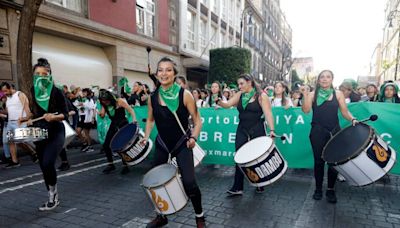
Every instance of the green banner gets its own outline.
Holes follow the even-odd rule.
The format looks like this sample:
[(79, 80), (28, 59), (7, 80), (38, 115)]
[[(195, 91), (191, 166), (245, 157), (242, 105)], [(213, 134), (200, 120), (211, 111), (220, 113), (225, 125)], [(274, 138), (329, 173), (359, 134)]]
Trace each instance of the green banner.
[[(199, 145), (208, 153), (203, 162), (205, 164), (217, 164), (234, 165), (235, 143), (235, 133), (239, 121), (237, 109), (223, 109), (205, 108), (200, 110), (203, 125), (202, 130), (198, 140)], [(309, 138), (309, 134), (311, 127), (311, 121), (312, 115), (303, 113), (301, 108), (290, 108), (286, 110), (283, 108), (273, 108), (273, 112), (275, 125), (275, 130), (277, 134), (286, 136), (286, 140), (282, 141), (278, 139), (274, 141), (291, 168), (313, 168), (313, 156)], [(400, 105), (396, 104), (380, 103), (353, 103), (348, 106), (353, 115), (359, 120), (367, 118), (372, 114), (378, 115), (379, 119), (374, 122), (368, 122), (387, 143), (396, 151), (400, 151)], [(135, 107), (134, 109), (143, 130), (146, 124), (142, 120), (147, 117), (147, 107)], [(342, 127), (347, 127), (350, 123), (340, 116), (340, 122)], [(391, 173), (400, 174), (400, 165), (396, 164)], [(150, 137), (154, 140), (157, 133), (155, 128)]]

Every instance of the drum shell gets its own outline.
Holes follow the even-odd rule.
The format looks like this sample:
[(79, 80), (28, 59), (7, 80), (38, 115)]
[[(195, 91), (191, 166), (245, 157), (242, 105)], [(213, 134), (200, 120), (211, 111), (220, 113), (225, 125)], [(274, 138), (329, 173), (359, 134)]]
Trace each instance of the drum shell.
[[(387, 145), (378, 135), (374, 134), (370, 142), (366, 148), (357, 156), (344, 163), (332, 166), (345, 178), (349, 185), (356, 186), (364, 186), (372, 183), (378, 180), (391, 170), (394, 165), (396, 161), (396, 151), (392, 148)], [(383, 163), (378, 160), (378, 156), (374, 150), (374, 146), (383, 149), (382, 153), (386, 153), (386, 158)], [(381, 161), (382, 159), (380, 156), (379, 158)]]
[(62, 121), (65, 129), (65, 140), (63, 148), (64, 146), (64, 148), (71, 143), (74, 138), (77, 134), (76, 133), (69, 124), (66, 120), (64, 120)]
[[(157, 186), (148, 187), (142, 184), (145, 191), (156, 210), (159, 214), (168, 215), (174, 214), (184, 208), (188, 202), (188, 198), (184, 190), (182, 182), (180, 178), (177, 169), (175, 173), (168, 181)], [(153, 169), (161, 167), (159, 165)]]
[(245, 163), (237, 163), (246, 178), (252, 186), (261, 187), (271, 184), (281, 178), (287, 169), (287, 162), (280, 153), (277, 147), (273, 143), (270, 148), (263, 154), (259, 157), (249, 162)]
[(45, 129), (34, 127), (26, 127), (22, 128), (17, 128), (11, 131), (7, 131), (7, 139), (11, 142), (16, 142), (14, 143), (23, 142), (34, 142), (43, 140), (47, 138), (48, 138), (48, 131)]
[(135, 137), (135, 141), (131, 142), (130, 146), (121, 151), (117, 152), (128, 166), (132, 166), (138, 164), (144, 160), (147, 157), (151, 150), (153, 146), (153, 142), (149, 139), (144, 147), (143, 148), (140, 144), (140, 140), (144, 137), (142, 132), (139, 132), (137, 137)]

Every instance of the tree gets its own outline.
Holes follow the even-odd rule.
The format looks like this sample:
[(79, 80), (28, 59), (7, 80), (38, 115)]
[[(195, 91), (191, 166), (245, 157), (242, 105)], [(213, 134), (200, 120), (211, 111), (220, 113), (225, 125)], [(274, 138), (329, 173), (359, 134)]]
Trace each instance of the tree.
[(251, 69), (251, 53), (249, 50), (242, 48), (231, 47), (229, 48), (224, 48), (212, 49), (210, 52), (210, 66), (208, 82), (210, 83), (214, 81), (224, 82), (228, 85), (234, 83), (232, 84), (236, 84), (236, 81), (239, 75), (245, 73), (250, 73)]
[(20, 90), (24, 92), (28, 97), (31, 102), (32, 100), (30, 89), (33, 83), (32, 70), (32, 45), (33, 35), (35, 24), (36, 18), (41, 4), (43, 0), (25, 0), (23, 6), (19, 25), (17, 45), (17, 76)]

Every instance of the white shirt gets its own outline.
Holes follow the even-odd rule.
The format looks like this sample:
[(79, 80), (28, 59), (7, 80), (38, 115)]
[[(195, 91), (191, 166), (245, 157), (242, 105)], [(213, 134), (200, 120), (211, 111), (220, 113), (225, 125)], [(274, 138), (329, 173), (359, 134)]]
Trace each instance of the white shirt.
[(21, 91), (16, 91), (11, 97), (7, 97), (6, 105), (8, 113), (8, 120), (11, 121), (16, 121), (21, 117), (26, 117), (26, 114), (24, 110), (23, 109), (23, 105), (19, 96), (20, 92)]
[[(272, 97), (271, 102), (272, 107), (282, 107), (282, 98), (273, 98)], [(287, 105), (285, 106), (293, 107), (293, 103), (291, 99), (287, 97), (285, 98), (287, 103)]]
[[(79, 115), (85, 115), (85, 119), (84, 121), (85, 123), (89, 123), (93, 121), (94, 115), (95, 113), (96, 105), (93, 100), (94, 99), (86, 99), (86, 100), (81, 106), (80, 104), (81, 102), (77, 100), (72, 104), (77, 107)], [(83, 110), (82, 108), (83, 106)]]

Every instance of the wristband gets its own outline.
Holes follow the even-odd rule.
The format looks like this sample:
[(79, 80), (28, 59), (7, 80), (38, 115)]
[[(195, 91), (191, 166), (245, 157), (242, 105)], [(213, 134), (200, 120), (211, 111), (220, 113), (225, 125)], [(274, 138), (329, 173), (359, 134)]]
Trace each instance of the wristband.
[(193, 139), (196, 143), (197, 141), (197, 140), (194, 136), (190, 136), (192, 137), (189, 137), (189, 139)]

